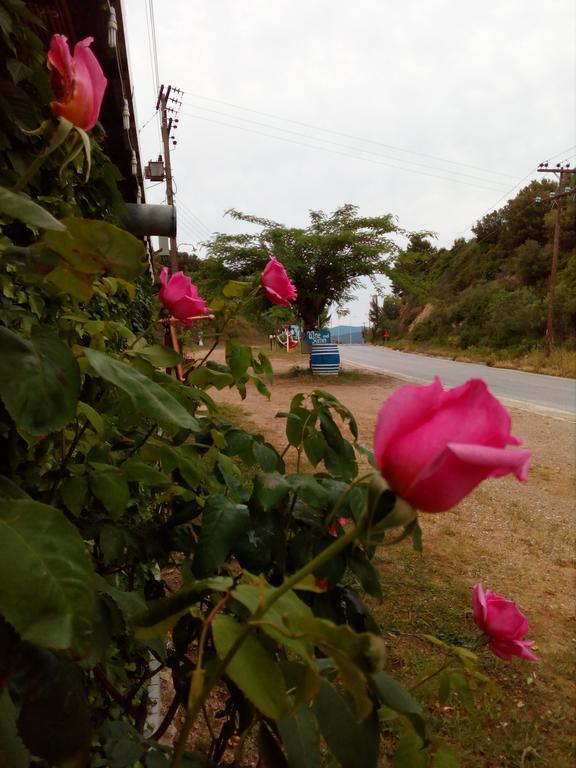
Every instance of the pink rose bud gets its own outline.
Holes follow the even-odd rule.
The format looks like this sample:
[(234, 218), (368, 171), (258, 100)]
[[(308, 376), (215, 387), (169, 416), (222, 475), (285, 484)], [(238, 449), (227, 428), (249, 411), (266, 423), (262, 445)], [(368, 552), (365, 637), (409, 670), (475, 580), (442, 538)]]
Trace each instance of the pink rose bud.
[(53, 34), (51, 41), (47, 62), (52, 78), (52, 84), (57, 99), (50, 104), (55, 116), (62, 116), (83, 130), (90, 130), (96, 123), (99, 115), (107, 80), (97, 59), (88, 46), (94, 41), (92, 37), (86, 38), (75, 45), (73, 57), (71, 56), (67, 39), (63, 34)]
[(534, 642), (523, 640), (530, 628), (527, 619), (514, 602), (492, 592), (484, 590), (481, 584), (476, 584), (473, 589), (472, 602), (475, 624), (485, 633), (489, 636), (489, 648), (497, 656), (505, 660), (510, 660), (514, 655), (530, 661), (539, 660), (530, 649), (534, 646)]
[(381, 408), (377, 421), (374, 439), (374, 453), (377, 466), (392, 490), (414, 508), (428, 512), (442, 512), (455, 506), (484, 479), (513, 473), (521, 482), (526, 482), (531, 453), (525, 450), (507, 450), (507, 445), (518, 445), (522, 442), (511, 435), (511, 420), (507, 411), (489, 391), (484, 381), (473, 379), (460, 386), (445, 391), (437, 377), (429, 386), (405, 385), (396, 390)]
[(273, 256), (272, 256), (261, 275), (261, 283), (269, 300), (276, 304), (286, 307), (291, 307), (291, 301), (297, 299), (297, 293), (296, 288), (290, 279), (283, 264)]
[(198, 290), (190, 278), (181, 271), (175, 273), (168, 279), (168, 267), (163, 267), (160, 277), (161, 287), (159, 296), (162, 303), (174, 318), (183, 321), (208, 313), (209, 309), (204, 299), (199, 295)]

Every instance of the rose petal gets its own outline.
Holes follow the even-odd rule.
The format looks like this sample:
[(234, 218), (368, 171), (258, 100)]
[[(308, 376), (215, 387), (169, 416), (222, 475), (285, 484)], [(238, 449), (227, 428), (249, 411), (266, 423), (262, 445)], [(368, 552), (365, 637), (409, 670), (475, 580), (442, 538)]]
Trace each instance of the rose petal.
[[(445, 511), (456, 505), (483, 480), (491, 476), (498, 477), (513, 472), (520, 481), (525, 481), (531, 458), (529, 451), (487, 447), (480, 445), (456, 445), (450, 444), (437, 459), (423, 469), (410, 485), (398, 492), (409, 503), (416, 508), (431, 512)], [(395, 490), (394, 486), (391, 482), (391, 487)]]

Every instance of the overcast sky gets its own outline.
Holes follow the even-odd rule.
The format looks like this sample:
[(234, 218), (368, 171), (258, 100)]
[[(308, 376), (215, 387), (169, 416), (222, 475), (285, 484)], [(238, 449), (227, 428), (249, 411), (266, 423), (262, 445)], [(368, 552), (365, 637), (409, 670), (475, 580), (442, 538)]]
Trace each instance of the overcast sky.
[[(331, 210), (351, 202), (365, 215), (392, 213), (405, 230), (435, 230), (439, 245), (450, 246), (456, 237), (470, 236), (470, 226), (485, 213), (501, 206), (533, 177), (539, 161), (572, 159), (576, 151), (575, 61), (576, 5), (572, 0), (231, 0), (123, 0), (127, 27), (139, 128), (141, 153), (143, 163), (161, 152), (158, 123), (153, 117), (158, 89), (150, 31), (150, 5), (153, 1), (158, 81), (184, 90), (172, 159), (179, 219), (178, 242), (196, 244), (213, 232), (246, 230), (223, 214), (231, 207), (294, 226), (307, 226), (309, 209)], [(350, 320), (361, 325), (367, 318), (369, 287), (350, 306)], [(147, 202), (162, 202), (165, 192), (162, 186), (146, 190)]]

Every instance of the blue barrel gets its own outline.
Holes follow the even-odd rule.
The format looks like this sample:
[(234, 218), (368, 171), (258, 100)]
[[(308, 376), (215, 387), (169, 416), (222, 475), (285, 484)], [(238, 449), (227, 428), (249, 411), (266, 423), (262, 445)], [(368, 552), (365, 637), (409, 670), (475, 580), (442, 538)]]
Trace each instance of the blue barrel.
[(310, 366), (313, 373), (317, 375), (334, 375), (339, 373), (340, 369), (340, 357), (338, 344), (312, 344), (310, 360)]

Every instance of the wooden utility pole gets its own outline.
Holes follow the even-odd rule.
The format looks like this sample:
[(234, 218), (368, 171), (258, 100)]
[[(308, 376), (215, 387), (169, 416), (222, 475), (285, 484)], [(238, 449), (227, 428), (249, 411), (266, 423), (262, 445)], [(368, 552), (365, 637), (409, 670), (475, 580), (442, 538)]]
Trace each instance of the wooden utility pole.
[(564, 166), (559, 165), (553, 168), (549, 168), (547, 163), (543, 163), (538, 168), (538, 172), (559, 174), (558, 192), (550, 194), (550, 199), (556, 208), (553, 240), (552, 261), (549, 282), (546, 335), (545, 340), (545, 354), (549, 357), (554, 345), (554, 322), (555, 300), (556, 278), (558, 266), (561, 231), (561, 217), (563, 200), (574, 194), (574, 190), (569, 184), (571, 175), (576, 172), (576, 168), (570, 168), (569, 164)]
[[(170, 153), (170, 134), (173, 120), (168, 118), (168, 103), (172, 86), (168, 85), (165, 92), (162, 84), (158, 97), (156, 108), (160, 112), (161, 122), (161, 134), (163, 146), (165, 170), (166, 192), (167, 204), (174, 207), (174, 195)], [(171, 273), (178, 271), (178, 251), (177, 242), (175, 237), (169, 237), (169, 253)]]

